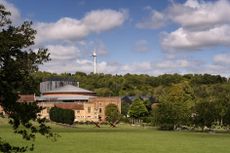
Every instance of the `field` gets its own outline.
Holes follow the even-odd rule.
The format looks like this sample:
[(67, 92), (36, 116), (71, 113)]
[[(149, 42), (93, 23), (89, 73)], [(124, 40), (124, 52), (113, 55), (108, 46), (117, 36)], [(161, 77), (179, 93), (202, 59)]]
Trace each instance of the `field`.
[[(107, 126), (103, 126), (102, 128), (96, 128), (92, 125), (81, 125), (75, 128), (66, 128), (54, 125), (53, 126), (53, 130), (61, 136), (56, 142), (52, 142), (52, 141), (40, 136), (35, 141), (36, 147), (33, 153), (225, 153), (229, 152), (230, 148), (230, 134), (201, 133), (185, 132), (175, 132), (159, 131), (155, 129), (151, 128), (137, 127), (132, 127), (128, 125), (120, 125), (116, 128), (111, 128)], [(10, 128), (4, 123), (0, 121), (0, 136), (7, 139), (9, 141), (18, 145), (25, 144), (21, 139), (13, 134)]]

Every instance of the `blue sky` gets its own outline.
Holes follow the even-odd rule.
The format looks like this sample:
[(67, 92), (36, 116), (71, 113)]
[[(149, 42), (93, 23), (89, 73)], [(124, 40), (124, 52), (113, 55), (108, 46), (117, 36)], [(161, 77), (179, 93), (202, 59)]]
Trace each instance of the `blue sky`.
[(159, 1), (149, 0), (48, 0), (41, 0), (37, 1), (25, 0), (21, 1), (17, 0), (0, 0), (12, 13), (12, 19), (16, 25), (25, 20), (29, 20), (33, 21), (34, 27), (38, 32), (35, 40), (36, 44), (33, 48), (35, 50), (41, 47), (48, 48), (51, 54), (52, 61), (40, 67), (41, 70), (59, 73), (66, 72), (74, 73), (79, 70), (90, 74), (93, 70), (91, 53), (96, 50), (98, 57), (98, 73), (104, 73), (119, 74), (134, 73), (141, 74), (158, 75), (166, 73), (201, 73), (220, 74), (225, 76), (229, 76), (230, 68), (230, 54), (229, 50), (230, 38), (230, 0), (163, 0)]

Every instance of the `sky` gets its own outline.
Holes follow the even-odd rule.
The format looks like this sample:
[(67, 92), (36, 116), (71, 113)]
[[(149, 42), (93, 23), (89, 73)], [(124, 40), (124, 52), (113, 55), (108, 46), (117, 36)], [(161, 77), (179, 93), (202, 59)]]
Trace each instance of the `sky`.
[(30, 0), (0, 0), (12, 14), (11, 19), (16, 26), (26, 20), (33, 21), (33, 28), (37, 30), (37, 34), (35, 40), (35, 44), (32, 49), (37, 50), (40, 48), (48, 48), (52, 60), (44, 65), (40, 66), (40, 70), (45, 71), (59, 73), (74, 73), (78, 71), (89, 73), (93, 71), (93, 61), (92, 54), (95, 49), (97, 56), (97, 69), (98, 73), (114, 74), (147, 74), (156, 76), (167, 73), (170, 74), (174, 73), (185, 74), (189, 73), (210, 74), (218, 74), (229, 77), (230, 71), (230, 0), (47, 0), (32, 1)]

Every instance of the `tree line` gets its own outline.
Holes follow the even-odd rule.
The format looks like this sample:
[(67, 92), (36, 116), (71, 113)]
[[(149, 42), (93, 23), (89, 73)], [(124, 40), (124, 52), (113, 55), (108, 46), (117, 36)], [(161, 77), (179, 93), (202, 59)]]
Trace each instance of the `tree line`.
[(29, 85), (31, 86), (22, 87), (21, 91), (25, 93), (35, 93), (39, 96), (39, 83), (43, 81), (44, 79), (49, 78), (69, 78), (76, 81), (80, 83), (80, 87), (90, 90), (95, 91), (98, 96), (155, 96), (161, 88), (167, 87), (184, 81), (188, 81), (190, 85), (194, 86), (205, 85), (210, 85), (219, 83), (223, 84), (227, 83), (227, 78), (219, 75), (201, 74), (187, 74), (183, 75), (177, 74), (165, 74), (157, 76), (152, 76), (145, 74), (130, 74), (120, 75), (102, 74), (104, 73), (96, 74), (92, 74), (94, 73), (87, 74), (83, 72), (77, 72), (73, 74), (69, 73), (55, 74), (57, 73), (43, 72), (39, 71), (32, 74), (36, 81)]
[[(152, 76), (144, 74), (137, 75), (137, 74), (116, 75), (106, 74), (88, 74), (81, 72), (76, 72), (75, 74), (65, 73), (60, 74), (45, 72), (37, 72), (33, 74), (37, 83), (32, 90), (38, 94), (39, 94), (38, 88), (39, 84), (43, 79), (55, 77), (66, 78), (70, 78), (80, 83), (80, 87), (95, 91), (98, 96), (122, 96), (120, 97), (129, 96), (137, 98), (130, 102), (124, 101), (122, 103), (122, 112), (123, 116), (137, 119), (141, 119), (145, 122), (150, 122), (162, 129), (167, 129), (172, 130), (182, 126), (197, 127), (204, 129), (204, 127), (210, 128), (215, 125), (224, 126), (228, 126), (230, 123), (230, 83), (228, 82), (228, 78), (218, 75), (204, 74), (187, 74), (183, 75), (177, 74), (165, 74), (157, 76)], [(154, 97), (154, 101), (150, 99), (145, 100), (140, 97)]]

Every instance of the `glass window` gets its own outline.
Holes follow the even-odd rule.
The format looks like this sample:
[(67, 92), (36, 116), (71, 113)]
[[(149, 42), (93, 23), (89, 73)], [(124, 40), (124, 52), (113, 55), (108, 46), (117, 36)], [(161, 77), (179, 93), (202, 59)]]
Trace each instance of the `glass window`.
[(88, 113), (91, 113), (91, 107), (88, 107)]

